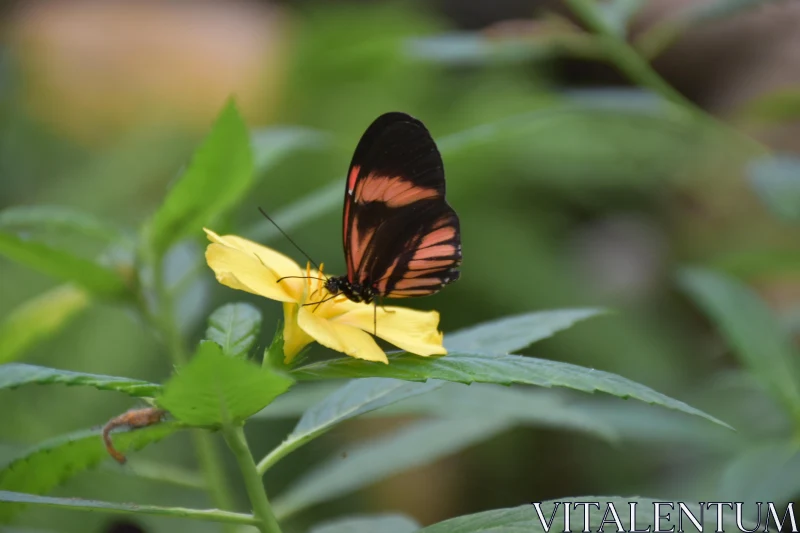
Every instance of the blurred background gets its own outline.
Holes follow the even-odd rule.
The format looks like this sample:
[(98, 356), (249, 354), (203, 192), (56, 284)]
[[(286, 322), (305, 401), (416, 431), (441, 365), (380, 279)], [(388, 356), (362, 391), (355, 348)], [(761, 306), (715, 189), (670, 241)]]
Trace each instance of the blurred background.
[[(795, 335), (800, 331), (800, 242), (796, 228), (771, 215), (749, 183), (746, 163), (768, 151), (800, 153), (800, 3), (787, 1), (651, 0), (605, 3), (627, 38), (676, 92), (671, 102), (611, 65), (607, 49), (562, 2), (537, 0), (362, 1), (113, 2), (74, 0), (11, 2), (0, 7), (0, 208), (43, 204), (75, 207), (107, 219), (132, 234), (157, 207), (231, 93), (253, 130), (259, 170), (259, 187), (215, 229), (259, 240), (301, 259), (259, 216), (257, 206), (275, 214), (306, 251), (335, 272), (345, 269), (339, 233), (342, 181), (357, 140), (372, 118), (397, 109), (422, 119), (440, 144), (447, 175), (448, 197), (461, 218), (464, 256), (461, 280), (437, 295), (408, 304), (441, 312), (444, 332), (507, 314), (565, 307), (607, 306), (617, 312), (582, 324), (526, 351), (530, 354), (615, 372), (694, 405), (736, 426), (735, 436), (701, 422), (672, 431), (672, 413), (605, 397), (561, 394), (615, 428), (624, 437), (616, 443), (562, 430), (525, 427), (502, 433), (458, 453), (313, 508), (292, 519), (293, 531), (344, 512), (403, 511), (425, 525), (459, 514), (578, 494), (639, 494), (686, 500), (713, 500), (730, 469), (769, 436), (790, 432), (784, 416), (738, 367), (726, 344), (676, 284), (676, 269), (689, 264), (723, 270), (755, 287)], [(126, 307), (92, 301), (79, 307), (66, 328), (25, 354), (25, 362), (81, 371), (163, 381), (172, 367), (153, 333)], [(35, 387), (0, 394), (0, 456), (55, 435), (99, 425), (132, 405), (128, 398), (92, 390)], [(223, 302), (249, 300), (265, 313), (264, 345), (271, 339), (279, 305), (218, 286), (202, 261), (201, 235), (171, 253), (172, 282), (187, 283), (180, 310), (183, 329), (193, 339), (201, 338), (208, 313)], [(56, 495), (201, 507), (210, 505), (204, 492), (149, 482), (115, 466), (84, 473), (57, 490)], [(357, 440), (397, 426), (399, 420), (350, 422), (281, 462), (267, 478), (268, 492), (277, 493), (313, 462)], [(0, 317), (57, 285), (52, 280), (0, 258)], [(19, 524), (37, 531), (135, 531), (102, 515), (28, 509)], [(189, 468), (196, 464), (187, 436), (177, 435), (139, 454)], [(293, 420), (266, 420), (248, 428), (254, 451), (260, 455), (283, 439)], [(216, 526), (147, 517), (137, 521), (146, 532), (216, 531)]]

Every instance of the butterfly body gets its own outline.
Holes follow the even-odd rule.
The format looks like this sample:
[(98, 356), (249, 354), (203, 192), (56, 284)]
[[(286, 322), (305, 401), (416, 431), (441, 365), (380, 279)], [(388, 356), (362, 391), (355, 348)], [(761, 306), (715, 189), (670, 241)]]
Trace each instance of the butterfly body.
[(345, 276), (329, 277), (325, 284), (325, 288), (331, 295), (335, 296), (341, 294), (345, 296), (350, 300), (356, 302), (372, 303), (377, 293), (368, 280), (366, 284), (355, 283), (351, 283)]
[(422, 122), (404, 113), (392, 112), (380, 116), (367, 128), (356, 148), (349, 168), (345, 189), (343, 220), (343, 241), (348, 275), (328, 279), (325, 286), (332, 295), (342, 294), (353, 301), (371, 303), (377, 298), (400, 298), (430, 295), (459, 278), (459, 268), (462, 257), (458, 216), (445, 200), (445, 181), (442, 159), (434, 141)]

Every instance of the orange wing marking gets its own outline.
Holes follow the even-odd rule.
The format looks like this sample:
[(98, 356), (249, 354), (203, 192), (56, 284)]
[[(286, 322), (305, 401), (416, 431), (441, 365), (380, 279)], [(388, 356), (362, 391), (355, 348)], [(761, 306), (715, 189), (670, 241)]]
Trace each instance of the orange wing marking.
[(405, 291), (411, 289), (420, 289), (424, 287), (430, 287), (435, 286), (436, 288), (433, 292), (442, 284), (438, 278), (406, 278), (397, 282), (392, 291)]
[(439, 245), (431, 246), (424, 248), (418, 249), (414, 255), (412, 260), (426, 260), (445, 257), (452, 257), (456, 255), (456, 247), (451, 244), (443, 244)]
[(376, 288), (380, 294), (385, 294), (386, 290), (389, 280), (396, 269), (400, 261), (400, 256), (397, 256), (393, 262), (387, 269), (380, 280), (377, 282)]
[(432, 260), (422, 259), (424, 260), (413, 260), (409, 262), (408, 267), (410, 271), (417, 271), (438, 270), (452, 266), (454, 262), (452, 259)]
[(350, 249), (349, 257), (352, 262), (353, 271), (352, 275), (355, 276), (355, 272), (361, 264), (364, 252), (368, 244), (375, 232), (375, 228), (368, 229), (362, 236), (358, 230), (358, 223), (356, 217), (352, 222), (351, 230)]
[(439, 286), (429, 289), (414, 289), (398, 291), (394, 291), (387, 296), (393, 298), (402, 298), (420, 296), (425, 296), (433, 294), (439, 291)]
[(356, 196), (359, 203), (366, 203), (376, 201), (384, 202), (389, 207), (401, 207), (420, 200), (438, 198), (439, 192), (435, 189), (416, 186), (412, 181), (398, 177), (389, 177), (370, 174), (357, 185)]
[(444, 226), (446, 227), (441, 227), (425, 235), (420, 244), (420, 248), (428, 247), (440, 243), (442, 243), (455, 238), (456, 234), (455, 228), (451, 226)]
[[(353, 166), (347, 179), (347, 195), (352, 196), (354, 187), (360, 170), (360, 166)], [(344, 201), (344, 232), (343, 239), (346, 244), (347, 242), (347, 225), (349, 220), (350, 214), (351, 201)], [(347, 257), (348, 269), (348, 276), (352, 276), (353, 272), (354, 266), (350, 264), (350, 259)]]
[(356, 165), (352, 167), (352, 168), (348, 177), (347, 186), (349, 195), (352, 195), (354, 190), (356, 181), (360, 170), (360, 166)]
[[(438, 280), (438, 274), (442, 273), (444, 269), (440, 268), (435, 268), (433, 269), (429, 269), (417, 271), (409, 271), (403, 276), (406, 278), (416, 278), (436, 276)], [(453, 262), (449, 262), (449, 265), (453, 266)]]

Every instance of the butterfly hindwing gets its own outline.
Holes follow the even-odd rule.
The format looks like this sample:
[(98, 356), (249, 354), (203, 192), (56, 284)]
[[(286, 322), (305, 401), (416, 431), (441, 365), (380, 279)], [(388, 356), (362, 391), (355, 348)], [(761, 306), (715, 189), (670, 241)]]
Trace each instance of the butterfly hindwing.
[(380, 293), (392, 298), (423, 296), (437, 292), (447, 284), (458, 279), (459, 273), (457, 269), (461, 262), (461, 249), (458, 217), (450, 206), (443, 202), (436, 202), (427, 207), (405, 213), (409, 220), (398, 220), (398, 227), (406, 228), (405, 233), (395, 240), (395, 253), (390, 252), (387, 256), (398, 258), (385, 268), (386, 258), (374, 268), (377, 289)]
[(375, 120), (362, 137), (354, 154), (346, 184), (343, 229), (348, 278), (351, 283), (372, 286), (378, 295), (398, 298), (431, 294), (458, 277), (457, 269), (461, 259), (460, 235), (457, 215), (444, 199), (445, 183), (441, 157), (430, 134), (421, 122), (403, 113), (388, 113)]

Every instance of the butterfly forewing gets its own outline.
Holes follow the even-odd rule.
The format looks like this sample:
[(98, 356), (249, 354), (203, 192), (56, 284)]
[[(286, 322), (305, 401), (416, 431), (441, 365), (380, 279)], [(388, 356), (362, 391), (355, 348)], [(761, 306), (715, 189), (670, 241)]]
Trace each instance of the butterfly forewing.
[(441, 157), (431, 136), (421, 122), (403, 113), (388, 113), (376, 119), (363, 136), (356, 149), (347, 178), (343, 226), (345, 252), (348, 270), (348, 279), (351, 283), (371, 286), (379, 296), (401, 297), (422, 296), (437, 292), (444, 285), (458, 278), (457, 268), (461, 260), (460, 234), (457, 215), (445, 200), (445, 181)]

